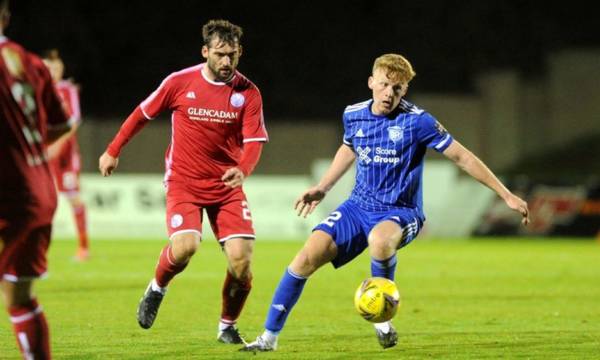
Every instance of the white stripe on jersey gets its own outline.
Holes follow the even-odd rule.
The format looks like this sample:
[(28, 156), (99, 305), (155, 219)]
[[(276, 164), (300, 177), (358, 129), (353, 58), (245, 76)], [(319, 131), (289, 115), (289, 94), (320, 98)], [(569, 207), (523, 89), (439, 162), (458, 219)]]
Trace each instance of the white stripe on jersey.
[(266, 142), (267, 140), (267, 138), (248, 138), (243, 140), (243, 143), (254, 142)]
[(165, 160), (165, 170), (164, 183), (166, 184), (170, 177), (172, 173), (172, 164), (173, 150), (175, 145), (174, 142), (174, 132), (175, 128), (174, 124), (175, 118), (175, 114), (174, 111), (171, 115), (171, 142), (169, 150), (169, 152), (166, 159)]
[(347, 113), (357, 111), (366, 108), (371, 100), (368, 100), (355, 104), (347, 106), (345, 110), (344, 109), (344, 113)]
[(450, 137), (450, 136), (448, 133), (443, 140), (437, 145), (436, 144), (435, 149), (439, 150), (440, 149), (449, 141)]

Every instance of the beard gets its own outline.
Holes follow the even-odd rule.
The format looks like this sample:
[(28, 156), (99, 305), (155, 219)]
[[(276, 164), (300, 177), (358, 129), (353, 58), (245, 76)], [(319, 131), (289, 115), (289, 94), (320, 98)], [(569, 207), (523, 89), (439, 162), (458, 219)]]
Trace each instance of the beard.
[(234, 73), (234, 68), (232, 67), (223, 67), (219, 69), (214, 64), (209, 61), (207, 64), (209, 69), (218, 81), (222, 82), (226, 82), (228, 81), (233, 77)]

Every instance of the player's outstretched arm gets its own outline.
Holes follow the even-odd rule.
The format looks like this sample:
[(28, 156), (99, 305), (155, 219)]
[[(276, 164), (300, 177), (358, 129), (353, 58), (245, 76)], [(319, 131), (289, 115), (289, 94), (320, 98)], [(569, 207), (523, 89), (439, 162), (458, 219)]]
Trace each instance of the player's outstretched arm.
[(343, 143), (338, 150), (330, 166), (317, 185), (306, 190), (295, 202), (294, 208), (297, 212), (299, 216), (305, 217), (312, 213), (316, 207), (322, 200), (326, 194), (348, 170), (355, 160), (355, 155), (352, 149)]
[(111, 175), (113, 171), (117, 168), (118, 164), (118, 158), (111, 156), (108, 152), (104, 152), (99, 159), (99, 169), (101, 174), (106, 177)]
[(455, 139), (452, 144), (442, 153), (447, 157), (456, 163), (462, 169), (474, 178), (494, 191), (503, 199), (509, 208), (520, 213), (523, 217), (522, 222), (525, 226), (530, 222), (528, 206), (526, 202), (508, 190), (486, 165), (476, 156), (457, 141)]

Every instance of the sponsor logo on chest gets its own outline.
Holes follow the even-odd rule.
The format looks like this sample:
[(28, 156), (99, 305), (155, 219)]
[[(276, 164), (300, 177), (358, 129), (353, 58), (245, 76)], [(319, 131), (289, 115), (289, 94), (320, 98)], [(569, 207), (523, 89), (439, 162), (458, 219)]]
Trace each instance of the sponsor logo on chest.
[[(233, 123), (239, 118), (241, 109), (245, 101), (245, 99), (243, 95), (239, 93), (235, 93), (228, 99), (230, 105), (235, 108), (240, 108), (233, 111), (213, 108), (210, 105), (206, 106), (189, 106), (186, 111), (189, 119), (193, 121), (199, 121), (216, 123), (231, 124)], [(193, 100), (197, 99), (196, 94), (190, 91), (186, 94), (186, 98)], [(216, 107), (221, 107), (217, 105)]]

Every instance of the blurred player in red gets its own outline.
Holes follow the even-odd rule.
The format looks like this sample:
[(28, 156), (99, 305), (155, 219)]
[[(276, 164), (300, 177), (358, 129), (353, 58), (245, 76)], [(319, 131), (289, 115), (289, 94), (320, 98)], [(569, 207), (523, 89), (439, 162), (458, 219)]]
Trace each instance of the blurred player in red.
[(203, 209), (228, 261), (228, 268), (222, 291), (222, 310), (217, 339), (225, 343), (243, 343), (235, 324), (251, 288), (252, 277), (250, 267), (255, 235), (251, 215), (242, 186), (244, 179), (250, 175), (259, 159), (263, 144), (268, 138), (264, 125), (261, 96), (258, 87), (236, 70), (242, 51), (240, 43), (242, 28), (224, 20), (212, 20), (204, 25), (202, 54), (207, 62), (170, 74), (155, 91), (134, 110), (99, 160), (101, 174), (108, 177), (116, 167), (121, 149), (146, 123), (163, 111), (169, 110), (172, 126), (171, 142), (166, 154), (165, 184), (167, 199), (166, 219), (170, 244), (165, 246), (159, 258), (154, 277), (148, 286), (138, 308), (137, 318), (141, 328), (151, 328), (170, 280), (184, 269), (197, 249), (201, 239)]
[(69, 131), (69, 126), (59, 98), (56, 93), (49, 73), (41, 60), (4, 36), (2, 31), (8, 24), (9, 17), (8, 0), (0, 0), (0, 278), (6, 305), (20, 349), (25, 359), (50, 359), (49, 330), (43, 311), (32, 291), (32, 283), (34, 279), (43, 275), (47, 268), (46, 254), (50, 241), (52, 219), (56, 206), (56, 192), (46, 155), (46, 144), (57, 139)]
[(43, 54), (43, 60), (50, 72), (57, 91), (61, 98), (65, 110), (70, 117), (71, 131), (48, 147), (48, 155), (56, 184), (59, 192), (65, 195), (71, 206), (75, 221), (78, 237), (78, 248), (75, 258), (80, 261), (86, 261), (89, 256), (89, 245), (86, 226), (86, 208), (80, 196), (80, 181), (81, 157), (76, 132), (81, 122), (81, 116), (78, 85), (69, 80), (63, 79), (65, 66), (57, 49), (51, 49)]

